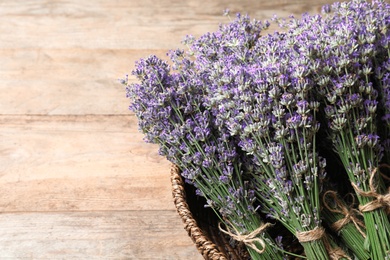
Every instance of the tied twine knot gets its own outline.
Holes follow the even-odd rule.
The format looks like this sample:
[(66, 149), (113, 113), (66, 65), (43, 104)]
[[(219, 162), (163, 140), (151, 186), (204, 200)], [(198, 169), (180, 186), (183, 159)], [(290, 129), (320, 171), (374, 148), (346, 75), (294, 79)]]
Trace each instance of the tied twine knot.
[(321, 227), (316, 227), (312, 230), (299, 232), (299, 231), (296, 232), (296, 236), (300, 243), (310, 242), (313, 241), (322, 239), (325, 233), (325, 229)]
[(352, 182), (351, 184), (355, 190), (358, 195), (365, 197), (369, 197), (373, 198), (373, 200), (364, 205), (359, 205), (359, 209), (362, 213), (371, 211), (375, 210), (379, 208), (385, 208), (387, 211), (390, 206), (390, 191), (387, 192), (387, 194), (381, 194), (377, 193), (377, 189), (374, 185), (374, 178), (377, 171), (376, 167), (372, 172), (369, 181), (369, 186), (370, 190), (368, 191), (367, 192), (359, 188), (356, 184)]
[(331, 259), (339, 259), (344, 258), (349, 260), (351, 259), (340, 247), (332, 248), (328, 239), (326, 235), (325, 230), (323, 227), (316, 227), (312, 230), (299, 232), (299, 231), (296, 232), (296, 236), (299, 242), (301, 243), (310, 242), (318, 240), (322, 240), (330, 258)]
[[(229, 222), (227, 222), (228, 226), (226, 224), (227, 230), (225, 230), (221, 227), (221, 223), (219, 223), (219, 230), (224, 233), (228, 235), (232, 238), (237, 241), (242, 242), (247, 246), (251, 248), (260, 254), (261, 254), (265, 251), (266, 245), (263, 239), (258, 237), (258, 235), (259, 235), (265, 231), (265, 229), (273, 225), (269, 223), (266, 223), (262, 225), (258, 228), (252, 232), (248, 234), (240, 234), (238, 230)], [(259, 249), (256, 245), (256, 242), (260, 244), (262, 248), (263, 249)], [(233, 231), (232, 231), (230, 227), (232, 227)]]
[[(342, 218), (332, 224), (331, 227), (335, 232), (339, 232), (344, 226), (351, 222), (355, 225), (356, 228), (359, 232), (365, 239), (366, 235), (363, 231), (362, 228), (366, 228), (363, 222), (356, 217), (355, 213), (357, 214), (361, 214), (358, 210), (354, 209), (348, 209), (342, 201), (338, 197), (337, 192), (329, 190), (323, 195), (323, 203), (326, 209), (331, 212), (334, 213), (338, 213), (344, 215), (344, 218)], [(329, 205), (326, 200), (327, 196), (331, 197), (336, 207), (333, 208), (329, 206)], [(354, 197), (352, 197), (353, 199), (354, 201)]]

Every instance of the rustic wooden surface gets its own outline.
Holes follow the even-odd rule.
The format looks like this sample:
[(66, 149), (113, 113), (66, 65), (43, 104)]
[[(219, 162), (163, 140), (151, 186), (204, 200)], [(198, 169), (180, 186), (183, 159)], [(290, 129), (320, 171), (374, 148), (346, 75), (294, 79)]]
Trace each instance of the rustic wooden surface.
[(221, 12), (228, 7), (232, 13), (241, 12), (262, 20), (276, 15), (284, 17), (305, 12), (317, 13), (322, 4), (335, 1), (294, 1), (228, 0), (203, 1), (99, 0), (87, 1), (67, 0), (2, 0), (0, 4), (0, 232), (0, 259), (202, 259), (185, 232), (172, 202), (169, 175), (169, 162), (158, 156), (156, 146), (144, 143), (138, 130), (136, 118), (129, 112), (124, 90), (117, 80), (132, 70), (135, 60), (153, 53), (163, 57), (168, 49), (182, 48), (180, 42), (187, 33), (196, 36), (217, 29), (219, 23), (227, 23), (228, 19)]

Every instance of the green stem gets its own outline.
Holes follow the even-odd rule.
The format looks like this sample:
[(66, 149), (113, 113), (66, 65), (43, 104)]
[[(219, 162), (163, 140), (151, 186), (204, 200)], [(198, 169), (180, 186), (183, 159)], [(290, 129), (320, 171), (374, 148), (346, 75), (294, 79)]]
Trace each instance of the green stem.
[[(352, 222), (349, 222), (342, 227), (337, 233), (344, 245), (350, 249), (355, 255), (359, 260), (366, 260), (370, 259), (370, 255), (368, 251), (364, 249), (364, 242), (365, 240), (363, 236)], [(322, 211), (322, 215), (326, 224), (329, 226), (331, 226), (338, 221), (345, 218), (345, 215), (335, 212), (331, 212), (327, 209), (325, 207)], [(358, 227), (362, 229), (362, 227)]]
[[(384, 209), (380, 208), (373, 211), (365, 212), (363, 214), (364, 220), (366, 227), (367, 232), (367, 236), (369, 243), (369, 249), (371, 256), (372, 260), (380, 260), (387, 259), (390, 254), (390, 225), (388, 217)], [(364, 205), (370, 202), (372, 200), (365, 198), (361, 198)]]
[(324, 260), (329, 259), (328, 253), (325, 247), (323, 240), (317, 240), (313, 241), (301, 243), (304, 249), (306, 255), (308, 259), (319, 259)]

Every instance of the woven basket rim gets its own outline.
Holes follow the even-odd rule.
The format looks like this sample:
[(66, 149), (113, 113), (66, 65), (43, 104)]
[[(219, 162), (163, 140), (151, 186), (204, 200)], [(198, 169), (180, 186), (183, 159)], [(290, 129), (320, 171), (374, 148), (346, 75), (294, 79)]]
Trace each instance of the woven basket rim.
[(179, 168), (175, 165), (171, 165), (172, 196), (178, 213), (184, 223), (184, 227), (190, 237), (196, 246), (197, 249), (205, 259), (220, 260), (224, 260), (228, 259), (225, 253), (220, 251), (220, 249), (210, 238), (199, 226), (191, 211), (189, 206), (186, 200), (186, 191), (185, 191), (183, 178), (181, 177)]

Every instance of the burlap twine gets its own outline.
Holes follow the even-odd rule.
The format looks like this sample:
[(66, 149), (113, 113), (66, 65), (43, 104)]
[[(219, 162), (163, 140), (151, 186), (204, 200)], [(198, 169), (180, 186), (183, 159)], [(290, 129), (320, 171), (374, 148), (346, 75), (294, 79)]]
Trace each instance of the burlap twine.
[(340, 247), (336, 247), (338, 248), (334, 248), (328, 249), (328, 251), (330, 259), (334, 260), (345, 259), (352, 260), (352, 258), (345, 253)]
[[(262, 239), (257, 236), (266, 231), (264, 230), (273, 224), (267, 223), (262, 225), (258, 228), (252, 232), (248, 234), (240, 234), (236, 228), (229, 222), (227, 226), (227, 230), (225, 230), (221, 227), (221, 223), (219, 223), (219, 227), (220, 231), (228, 235), (237, 241), (242, 242), (247, 246), (251, 248), (260, 254), (261, 254), (265, 251), (266, 245), (263, 239)], [(327, 238), (324, 228), (320, 227), (316, 227), (315, 229), (308, 231), (296, 232), (296, 236), (300, 243), (310, 242), (322, 239), (329, 256), (333, 260), (337, 260), (343, 258), (347, 259), (351, 259), (340, 247), (332, 248)], [(255, 245), (256, 241), (261, 245), (262, 249), (260, 249)], [(233, 233), (229, 226), (233, 227)]]
[[(351, 222), (355, 225), (356, 228), (359, 232), (365, 239), (366, 235), (363, 231), (362, 228), (366, 228), (364, 224), (361, 220), (356, 217), (356, 214), (361, 214), (358, 210), (354, 209), (348, 209), (345, 205), (342, 200), (340, 200), (337, 194), (337, 192), (329, 190), (330, 191), (325, 192), (323, 196), (323, 204), (327, 210), (333, 213), (337, 213), (345, 216), (342, 218), (330, 225), (331, 229), (335, 231), (335, 232), (339, 232), (344, 226)], [(326, 200), (327, 196), (328, 196), (332, 197), (333, 201), (334, 202), (336, 207), (334, 208), (330, 207)]]
[(317, 227), (312, 230), (308, 231), (304, 231), (300, 232), (298, 231), (296, 232), (296, 236), (300, 243), (302, 243), (314, 241), (322, 239), (325, 233), (325, 232), (324, 228), (320, 227)]
[[(221, 227), (221, 223), (219, 223), (219, 227), (220, 231), (228, 235), (232, 238), (237, 241), (242, 242), (247, 246), (251, 248), (260, 254), (261, 254), (265, 251), (266, 245), (263, 239), (259, 237), (258, 236), (262, 233), (270, 226), (272, 226), (272, 224), (268, 223), (266, 223), (262, 225), (258, 228), (252, 232), (248, 234), (240, 234), (239, 231), (230, 223), (228, 221), (226, 226), (227, 230), (225, 230)], [(262, 249), (260, 249), (256, 246), (256, 242), (257, 242), (261, 245)], [(232, 227), (233, 231), (231, 229)]]
[(361, 213), (372, 211), (381, 208), (385, 208), (386, 211), (389, 212), (390, 204), (390, 187), (389, 189), (387, 193), (388, 194), (381, 194), (377, 193), (377, 189), (374, 185), (374, 179), (375, 175), (377, 172), (377, 168), (375, 168), (372, 172), (370, 177), (369, 182), (370, 191), (367, 192), (360, 189), (355, 183), (351, 182), (351, 183), (357, 194), (364, 197), (369, 197), (373, 198), (373, 200), (364, 205), (359, 205), (359, 209)]
[(335, 260), (343, 258), (347, 259), (351, 259), (340, 247), (332, 248), (332, 247), (326, 235), (325, 229), (322, 227), (317, 227), (312, 230), (299, 232), (297, 230), (296, 235), (296, 236), (300, 243), (304, 243), (311, 242), (318, 240), (322, 240), (330, 258), (330, 259)]

